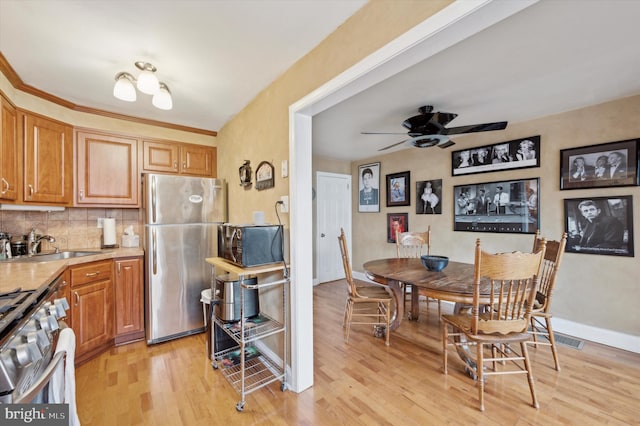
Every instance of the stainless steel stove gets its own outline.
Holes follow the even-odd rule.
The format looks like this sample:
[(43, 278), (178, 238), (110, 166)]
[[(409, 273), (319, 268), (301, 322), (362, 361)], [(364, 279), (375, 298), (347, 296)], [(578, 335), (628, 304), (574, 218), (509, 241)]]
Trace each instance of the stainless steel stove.
[(59, 277), (50, 285), (34, 290), (23, 290), (19, 288), (0, 295), (0, 403), (25, 402), (32, 402), (31, 397), (39, 394), (46, 386), (48, 379), (44, 374), (53, 356), (58, 331), (63, 325), (61, 321), (69, 307), (67, 300), (59, 296), (62, 281)]

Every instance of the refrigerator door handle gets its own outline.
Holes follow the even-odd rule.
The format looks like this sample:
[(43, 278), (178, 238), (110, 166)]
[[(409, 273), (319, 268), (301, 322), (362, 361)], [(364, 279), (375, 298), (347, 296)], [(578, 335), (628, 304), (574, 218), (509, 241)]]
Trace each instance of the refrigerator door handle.
[(152, 229), (152, 255), (153, 267), (152, 265), (153, 271), (153, 275), (157, 275), (157, 246), (156, 229)]
[(151, 193), (152, 201), (152, 221), (155, 225), (156, 221), (156, 177), (152, 175), (151, 182)]

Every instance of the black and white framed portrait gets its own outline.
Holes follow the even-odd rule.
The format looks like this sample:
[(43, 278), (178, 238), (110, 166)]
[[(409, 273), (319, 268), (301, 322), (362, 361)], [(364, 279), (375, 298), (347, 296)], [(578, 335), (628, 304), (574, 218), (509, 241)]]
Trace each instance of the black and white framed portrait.
[(452, 151), (452, 176), (489, 172), (527, 168), (540, 166), (540, 136), (538, 135), (494, 144), (485, 146), (481, 146), (469, 149), (456, 151)]
[(379, 188), (380, 184), (380, 162), (367, 164), (360, 165), (358, 170), (359, 190), (359, 203), (358, 212), (380, 212), (380, 192)]
[(639, 184), (639, 173), (640, 156), (639, 151), (640, 139), (627, 140), (561, 150), (561, 190), (621, 186), (634, 186)]
[(442, 179), (436, 180), (416, 181), (416, 214), (442, 214)]
[(531, 178), (529, 179), (500, 181), (454, 186), (454, 231), (492, 232), (499, 233), (535, 233), (539, 228), (539, 209), (540, 191), (539, 178)]
[(565, 230), (568, 236), (565, 252), (610, 255), (634, 257), (632, 196), (628, 196), (592, 197), (569, 199), (564, 199), (565, 221)]

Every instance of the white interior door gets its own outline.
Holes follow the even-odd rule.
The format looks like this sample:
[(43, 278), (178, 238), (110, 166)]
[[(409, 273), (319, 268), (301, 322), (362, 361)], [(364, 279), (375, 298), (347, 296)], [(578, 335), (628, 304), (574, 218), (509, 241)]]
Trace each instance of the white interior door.
[(316, 181), (317, 185), (316, 200), (317, 231), (316, 236), (316, 259), (318, 283), (326, 282), (344, 278), (344, 272), (337, 238), (340, 233), (340, 227), (344, 228), (350, 248), (352, 207), (351, 196), (351, 175), (317, 172)]

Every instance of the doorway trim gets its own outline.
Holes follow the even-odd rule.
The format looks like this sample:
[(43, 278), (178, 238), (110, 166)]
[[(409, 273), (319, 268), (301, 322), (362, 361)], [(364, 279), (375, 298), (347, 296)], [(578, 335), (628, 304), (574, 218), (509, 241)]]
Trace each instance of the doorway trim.
[(290, 236), (291, 290), (290, 294), (291, 338), (291, 378), (288, 385), (292, 391), (301, 392), (313, 385), (313, 351), (308, 349), (313, 347), (313, 238), (312, 177), (312, 117), (317, 114), (409, 67), (426, 59), (468, 37), (536, 3), (539, 0), (524, 0), (513, 2), (494, 0), (470, 0), (455, 2), (395, 39), (301, 99), (289, 106), (289, 152), (291, 177), (289, 181), (290, 209)]

